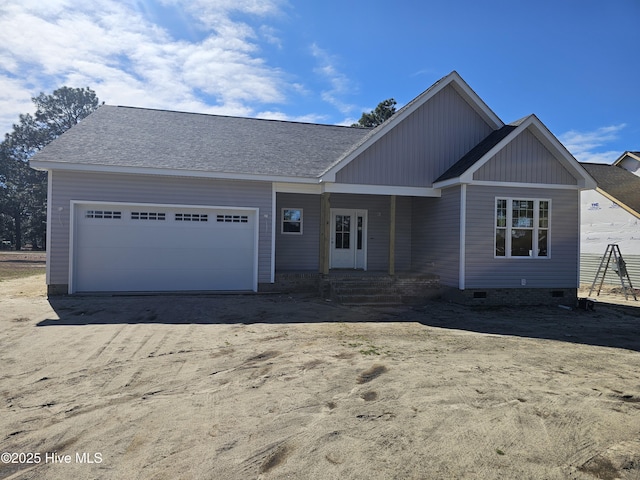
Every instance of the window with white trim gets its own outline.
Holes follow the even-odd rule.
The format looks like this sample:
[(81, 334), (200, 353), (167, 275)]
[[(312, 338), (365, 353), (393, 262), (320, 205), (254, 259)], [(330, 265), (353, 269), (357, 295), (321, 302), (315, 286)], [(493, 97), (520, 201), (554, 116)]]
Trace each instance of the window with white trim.
[(299, 234), (299, 235), (303, 233), (303, 210), (298, 208), (282, 208), (282, 212), (281, 233), (284, 234)]
[(549, 258), (550, 200), (536, 199), (496, 198), (495, 237), (495, 256), (518, 258), (524, 257), (535, 258)]

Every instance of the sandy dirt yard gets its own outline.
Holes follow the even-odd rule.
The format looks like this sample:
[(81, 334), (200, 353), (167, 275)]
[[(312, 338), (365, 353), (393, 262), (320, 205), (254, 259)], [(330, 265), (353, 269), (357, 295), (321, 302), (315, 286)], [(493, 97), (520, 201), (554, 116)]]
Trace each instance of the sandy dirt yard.
[(526, 479), (640, 479), (640, 310), (633, 301), (623, 305), (596, 304), (595, 311), (570, 311), (555, 307), (511, 308), (475, 308), (437, 302), (418, 307), (346, 307), (299, 295), (211, 296), (45, 297), (44, 275), (0, 281), (0, 478), (25, 479)]

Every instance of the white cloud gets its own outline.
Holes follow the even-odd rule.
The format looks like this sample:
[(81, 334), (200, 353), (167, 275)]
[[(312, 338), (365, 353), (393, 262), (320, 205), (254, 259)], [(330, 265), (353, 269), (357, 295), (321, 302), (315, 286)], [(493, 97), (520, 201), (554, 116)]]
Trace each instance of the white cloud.
[(264, 119), (308, 123), (319, 123), (321, 124), (326, 122), (326, 117), (319, 115), (313, 114), (298, 116), (290, 116), (283, 112), (277, 111), (264, 111), (256, 114), (256, 118), (260, 118)]
[(624, 152), (615, 150), (603, 150), (603, 147), (615, 141), (619, 138), (618, 133), (626, 127), (626, 123), (598, 128), (597, 130), (583, 132), (574, 130), (569, 131), (557, 137), (573, 155), (581, 162), (598, 163), (612, 163)]
[(353, 93), (354, 86), (347, 76), (340, 72), (335, 64), (335, 60), (330, 54), (314, 43), (311, 47), (312, 54), (318, 63), (318, 66), (314, 69), (315, 73), (326, 80), (329, 84), (329, 88), (322, 91), (321, 96), (322, 100), (333, 106), (345, 115), (352, 114), (357, 107), (355, 105), (345, 102), (343, 98)]
[(178, 6), (194, 24), (198, 22), (203, 34), (198, 41), (190, 42), (173, 38), (171, 31), (151, 21), (152, 17), (144, 13), (151, 11), (152, 5), (144, 0), (94, 0), (90, 2), (79, 0), (46, 0), (24, 0), (0, 7), (0, 130), (8, 131), (21, 113), (33, 110), (29, 99), (41, 91), (50, 92), (63, 85), (78, 87), (88, 86), (95, 90), (101, 100), (113, 104), (239, 115), (253, 115), (256, 105), (284, 102), (287, 92), (299, 90), (299, 85), (289, 85), (282, 72), (272, 67), (261, 57), (259, 40), (277, 45), (277, 31), (266, 27), (256, 30), (248, 24), (238, 20), (238, 13), (260, 17), (279, 14), (283, 2), (278, 0), (162, 0), (164, 5)]

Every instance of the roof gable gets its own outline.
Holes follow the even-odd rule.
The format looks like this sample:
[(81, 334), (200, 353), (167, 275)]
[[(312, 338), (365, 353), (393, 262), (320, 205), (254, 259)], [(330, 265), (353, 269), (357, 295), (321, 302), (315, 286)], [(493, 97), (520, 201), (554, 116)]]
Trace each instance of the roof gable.
[[(485, 181), (537, 184), (558, 184), (574, 185), (580, 188), (593, 188), (596, 184), (581, 165), (551, 133), (534, 114), (524, 118), (493, 132), (478, 145), (464, 156), (437, 180), (433, 187), (442, 188), (452, 185)], [(489, 181), (487, 164), (493, 161), (502, 162), (503, 174), (494, 174)], [(531, 165), (537, 164), (538, 172), (526, 172), (525, 160)], [(512, 146), (517, 152), (505, 152)], [(526, 159), (521, 155), (527, 155), (531, 158)], [(514, 156), (520, 160), (514, 163)], [(557, 162), (557, 166), (553, 166), (552, 162)]]
[(636, 175), (640, 175), (640, 152), (634, 151), (625, 151), (613, 164), (613, 165), (619, 166), (635, 174)]
[(441, 79), (397, 112), (388, 120), (371, 131), (322, 174), (322, 181), (336, 182), (336, 174), (383, 137), (396, 128), (421, 107), (450, 85), (476, 113), (493, 129), (501, 128), (504, 124), (499, 118), (469, 86), (460, 76), (457, 72), (454, 71)]
[(461, 156), (484, 138), (493, 129), (485, 121), (452, 86), (448, 85), (404, 119), (355, 158), (336, 172), (335, 183), (424, 187), (430, 187), (438, 176), (458, 160)]

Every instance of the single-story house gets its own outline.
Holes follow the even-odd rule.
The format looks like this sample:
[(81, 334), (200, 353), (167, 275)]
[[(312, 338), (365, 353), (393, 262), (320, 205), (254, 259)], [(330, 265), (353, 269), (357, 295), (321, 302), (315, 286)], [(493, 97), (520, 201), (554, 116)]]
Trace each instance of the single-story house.
[(442, 286), (462, 298), (523, 297), (540, 299), (575, 297), (579, 279), (580, 190), (596, 188), (593, 179), (534, 114), (506, 125), (456, 72), (451, 72), (402, 108), (390, 119), (374, 129), (198, 114), (104, 105), (43, 149), (31, 161), (32, 167), (49, 171), (47, 281), (50, 294), (88, 292), (258, 291), (276, 286), (279, 273), (298, 272), (313, 276), (326, 276), (345, 269), (392, 274), (421, 271), (438, 277)]
[[(633, 285), (640, 285), (640, 169), (640, 155), (636, 152), (626, 152), (612, 164), (582, 163), (584, 167), (597, 183), (596, 189), (583, 191), (581, 197), (581, 284), (592, 284), (608, 244), (617, 244), (624, 259)], [(605, 282), (619, 286), (619, 279), (613, 273), (610, 277), (605, 278)]]

